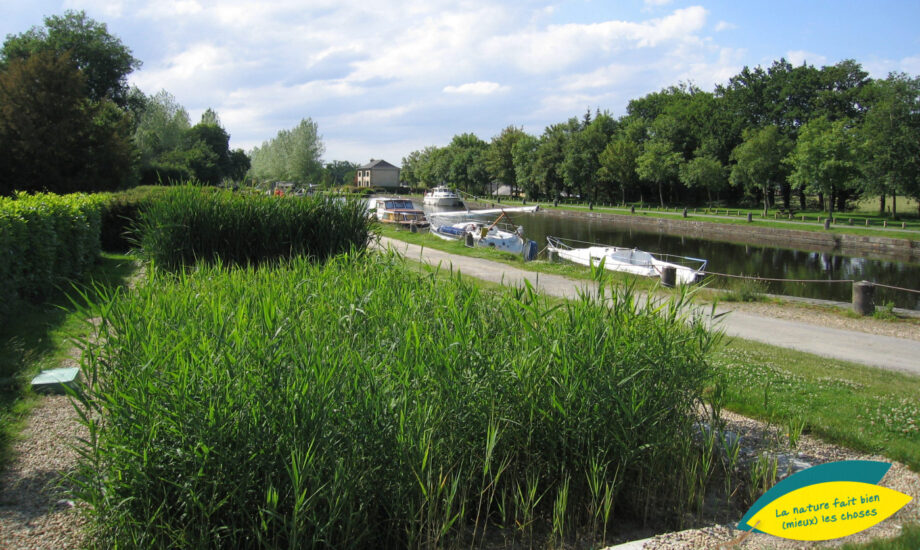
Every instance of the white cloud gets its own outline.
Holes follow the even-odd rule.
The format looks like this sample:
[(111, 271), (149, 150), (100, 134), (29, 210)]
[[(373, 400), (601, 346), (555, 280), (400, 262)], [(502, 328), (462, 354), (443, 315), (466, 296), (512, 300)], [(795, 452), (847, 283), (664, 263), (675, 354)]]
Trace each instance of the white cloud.
[(508, 86), (503, 86), (495, 82), (478, 81), (463, 84), (459, 86), (448, 85), (443, 88), (443, 92), (453, 94), (488, 95), (500, 92), (504, 92), (510, 89)]
[(720, 32), (728, 30), (734, 30), (738, 28), (738, 26), (732, 23), (722, 20), (720, 20), (715, 27), (715, 32)]
[(799, 66), (804, 63), (818, 67), (825, 65), (828, 60), (826, 56), (803, 50), (795, 50), (786, 52), (786, 60), (794, 66)]

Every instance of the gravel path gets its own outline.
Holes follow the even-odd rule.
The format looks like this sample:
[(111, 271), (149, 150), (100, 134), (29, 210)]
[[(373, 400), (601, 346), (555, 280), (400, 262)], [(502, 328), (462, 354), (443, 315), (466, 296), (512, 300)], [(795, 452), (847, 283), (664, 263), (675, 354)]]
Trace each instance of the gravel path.
[(84, 525), (84, 519), (67, 495), (67, 488), (61, 484), (63, 476), (74, 468), (78, 458), (73, 446), (77, 439), (86, 435), (86, 431), (78, 424), (76, 412), (67, 396), (45, 396), (33, 411), (22, 437), (14, 446), (15, 459), (0, 478), (0, 549), (58, 549), (79, 547), (83, 539), (80, 528)]

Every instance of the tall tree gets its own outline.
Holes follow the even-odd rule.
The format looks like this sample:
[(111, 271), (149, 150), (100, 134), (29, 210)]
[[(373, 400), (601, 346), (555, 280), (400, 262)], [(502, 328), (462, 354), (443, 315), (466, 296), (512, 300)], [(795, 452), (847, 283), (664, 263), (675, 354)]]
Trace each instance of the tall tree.
[(661, 207), (665, 206), (663, 191), (664, 184), (673, 179), (678, 175), (679, 166), (682, 161), (682, 155), (674, 151), (671, 142), (661, 138), (654, 138), (644, 144), (642, 152), (637, 159), (636, 172), (642, 179), (657, 185)]
[(263, 143), (261, 147), (254, 148), (250, 155), (252, 164), (251, 173), (256, 178), (268, 180), (288, 180), (303, 184), (316, 182), (321, 178), (322, 168), (320, 159), (325, 149), (318, 131), (318, 125), (307, 117), (291, 130), (280, 130), (276, 137)]
[(892, 195), (892, 215), (897, 216), (897, 194), (902, 193), (920, 199), (920, 78), (892, 72), (885, 80), (875, 80), (868, 93), (869, 107), (860, 133), (865, 153), (863, 164), (870, 189), (880, 196), (880, 209), (884, 214), (884, 197), (886, 193)]
[(68, 56), (46, 51), (25, 58), (11, 60), (0, 74), (0, 194), (10, 194), (14, 190), (66, 192), (107, 190), (117, 188), (128, 181), (134, 153), (129, 137), (130, 124), (123, 112), (107, 101), (92, 102), (85, 95), (86, 80)]
[(531, 198), (536, 197), (539, 193), (539, 188), (534, 171), (536, 156), (536, 152), (540, 142), (538, 138), (529, 134), (526, 134), (516, 141), (512, 148), (512, 155), (515, 171), (516, 181), (516, 185), (527, 197)]
[(688, 188), (701, 188), (706, 190), (710, 205), (712, 204), (712, 192), (721, 190), (727, 184), (726, 172), (724, 167), (715, 156), (703, 155), (695, 158), (681, 165), (679, 169), (679, 178)]
[(59, 56), (68, 53), (77, 68), (85, 75), (88, 96), (93, 102), (108, 98), (122, 107), (126, 107), (128, 97), (127, 76), (141, 66), (141, 62), (133, 57), (130, 49), (117, 38), (109, 33), (105, 24), (96, 22), (81, 11), (68, 11), (62, 16), (49, 16), (44, 19), (44, 28), (37, 26), (22, 34), (7, 36), (0, 53), (0, 69), (16, 59), (22, 60), (41, 52), (49, 52)]
[(609, 189), (619, 189), (622, 202), (626, 203), (626, 195), (628, 191), (638, 186), (637, 160), (640, 153), (639, 144), (622, 136), (613, 138), (598, 157), (599, 166), (597, 174), (598, 180), (606, 184)]
[(513, 126), (508, 126), (502, 130), (499, 135), (492, 138), (485, 156), (485, 166), (491, 179), (510, 187), (513, 195), (517, 184), (517, 177), (513, 154), (513, 149), (516, 143), (526, 136), (525, 132), (520, 128)]
[(822, 116), (811, 121), (802, 128), (794, 148), (785, 161), (792, 168), (789, 179), (793, 186), (818, 193), (825, 197), (828, 214), (832, 217), (836, 200), (842, 194), (846, 197), (847, 190), (859, 177), (858, 157), (853, 128), (849, 122), (843, 119), (833, 122)]
[(734, 185), (741, 186), (752, 194), (759, 192), (762, 196), (764, 207), (764, 215), (766, 215), (771, 205), (773, 194), (785, 177), (784, 159), (792, 149), (792, 142), (782, 134), (777, 126), (770, 125), (760, 129), (753, 129), (744, 131), (744, 142), (734, 149), (731, 157), (735, 164), (731, 171), (730, 181)]
[(596, 202), (599, 189), (597, 177), (597, 172), (600, 167), (598, 159), (616, 128), (616, 122), (606, 113), (600, 113), (581, 130), (573, 134), (566, 144), (565, 155), (562, 166), (563, 180), (568, 188), (576, 190), (584, 197), (590, 197), (591, 202)]

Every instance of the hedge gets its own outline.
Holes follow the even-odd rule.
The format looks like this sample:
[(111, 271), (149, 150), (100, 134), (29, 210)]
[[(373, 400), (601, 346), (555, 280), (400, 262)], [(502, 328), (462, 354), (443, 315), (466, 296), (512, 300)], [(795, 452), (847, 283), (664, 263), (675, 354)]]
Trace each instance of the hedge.
[(79, 277), (95, 262), (100, 250), (101, 213), (107, 198), (101, 195), (74, 194), (61, 196), (49, 193), (29, 194), (20, 192), (11, 197), (0, 197), (0, 292), (0, 322), (5, 320), (15, 302), (22, 299), (35, 301), (45, 298), (55, 286), (68, 279)]

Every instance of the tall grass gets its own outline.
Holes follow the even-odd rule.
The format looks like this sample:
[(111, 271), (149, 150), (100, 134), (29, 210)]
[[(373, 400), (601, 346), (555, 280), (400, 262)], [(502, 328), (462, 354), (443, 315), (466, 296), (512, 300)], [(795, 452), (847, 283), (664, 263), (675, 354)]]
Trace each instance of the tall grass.
[(529, 287), (509, 292), (485, 292), (452, 275), (412, 272), (395, 256), (346, 254), (319, 266), (300, 257), (271, 266), (225, 269), (219, 262), (170, 275), (155, 271), (147, 284), (130, 294), (117, 293), (95, 305), (92, 315), (102, 318), (100, 343), (88, 347), (83, 370), (93, 384), (81, 398), (83, 419), (90, 429), (78, 482), (95, 518), (95, 540), (101, 547), (350, 548), (467, 547), (512, 540), (557, 546), (576, 537), (598, 543), (625, 517), (678, 523), (701, 483), (689, 473), (702, 459), (693, 422), (710, 370), (707, 357), (716, 339), (677, 297), (667, 304), (640, 303), (631, 295), (587, 295), (561, 306), (551, 306)]
[(158, 266), (172, 270), (199, 260), (214, 261), (219, 257), (225, 264), (257, 264), (268, 260), (303, 255), (323, 259), (354, 247), (361, 249), (368, 243), (370, 226), (365, 207), (358, 201), (322, 195), (311, 197), (276, 197), (242, 194), (211, 188), (186, 185), (170, 188), (141, 210), (136, 230), (144, 255)]

